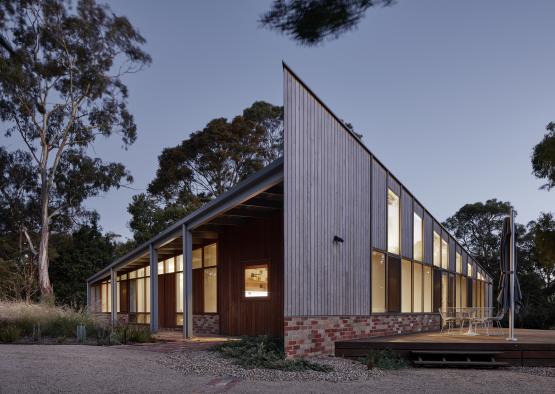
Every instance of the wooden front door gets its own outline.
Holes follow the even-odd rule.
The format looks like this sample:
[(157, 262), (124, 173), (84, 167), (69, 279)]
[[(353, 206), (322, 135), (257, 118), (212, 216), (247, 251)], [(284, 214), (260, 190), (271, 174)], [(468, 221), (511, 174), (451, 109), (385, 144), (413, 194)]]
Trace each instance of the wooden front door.
[(164, 328), (176, 328), (176, 277), (174, 273), (160, 275), (158, 277), (158, 299), (159, 327)]

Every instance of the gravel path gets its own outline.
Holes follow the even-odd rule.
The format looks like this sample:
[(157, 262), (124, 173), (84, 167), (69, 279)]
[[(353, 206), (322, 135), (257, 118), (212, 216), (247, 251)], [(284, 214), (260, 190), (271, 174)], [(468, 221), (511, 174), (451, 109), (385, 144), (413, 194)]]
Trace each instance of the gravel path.
[(168, 354), (165, 358), (160, 359), (161, 364), (186, 374), (228, 376), (259, 381), (314, 381), (345, 382), (371, 379), (379, 376), (383, 376), (386, 372), (378, 369), (368, 370), (366, 366), (361, 363), (340, 358), (330, 357), (314, 357), (311, 361), (330, 366), (335, 370), (329, 373), (313, 371), (294, 372), (271, 369), (245, 369), (234, 364), (232, 359), (224, 358), (216, 352), (185, 349), (181, 351)]
[[(241, 371), (234, 366), (226, 365), (229, 360), (213, 360), (214, 355), (201, 350), (190, 351), (179, 351), (165, 354), (135, 346), (107, 347), (72, 345), (0, 345), (0, 393), (118, 393), (200, 392), (217, 393), (227, 392), (238, 393), (322, 393), (326, 392), (341, 393), (365, 392), (388, 393), (426, 392), (433, 393), (553, 393), (555, 385), (555, 368), (518, 368), (498, 370), (417, 369), (411, 368), (388, 372), (373, 371), (369, 374), (358, 366), (344, 360), (330, 358), (321, 360), (338, 368), (336, 377), (327, 379), (319, 375), (282, 375), (266, 376), (266, 380), (261, 380), (267, 371)], [(200, 363), (197, 369), (194, 362), (183, 361), (188, 358)], [(342, 368), (353, 368), (350, 372)], [(226, 375), (221, 378), (214, 375)]]

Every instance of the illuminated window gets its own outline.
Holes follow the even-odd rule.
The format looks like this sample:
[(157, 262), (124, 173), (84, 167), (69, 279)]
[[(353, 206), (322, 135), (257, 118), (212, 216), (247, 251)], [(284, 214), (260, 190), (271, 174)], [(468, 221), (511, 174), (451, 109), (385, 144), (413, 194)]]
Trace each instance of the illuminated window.
[(433, 289), (432, 270), (431, 266), (424, 265), (423, 268), (423, 312), (432, 312), (433, 305), (432, 304), (432, 293)]
[(442, 311), (446, 312), (447, 311), (448, 303), (448, 284), (449, 280), (448, 279), (448, 275), (446, 272), (442, 272), (442, 276), (441, 277), (442, 281), (441, 286), (441, 307)]
[(407, 313), (412, 311), (412, 265), (411, 261), (406, 260), (402, 260), (401, 273), (401, 312)]
[(467, 263), (467, 275), (468, 277), (472, 277), (472, 265), (471, 263)]
[(202, 248), (197, 248), (192, 251), (192, 267), (193, 269), (202, 268)]
[(465, 308), (466, 307), (468, 306), (467, 301), (468, 300), (467, 291), (468, 286), (467, 283), (467, 278), (465, 277), (461, 277), (461, 307)]
[(386, 278), (385, 255), (379, 252), (373, 251), (372, 256), (372, 268), (371, 272), (372, 286), (371, 290), (372, 292), (372, 313), (381, 313), (386, 311), (385, 282)]
[[(203, 286), (204, 296), (204, 313), (217, 313), (217, 268), (208, 268), (203, 271), (204, 288)], [(267, 282), (266, 284), (266, 296), (267, 294)], [(267, 271), (266, 273), (266, 282), (267, 280)]]
[(269, 268), (268, 264), (259, 264), (257, 265), (250, 265), (245, 267), (244, 272), (244, 294), (246, 298), (255, 298), (268, 297), (269, 295), (268, 285), (269, 281)]
[(388, 207), (387, 206), (388, 230), (388, 238), (387, 242), (388, 246), (388, 252), (399, 255), (400, 253), (400, 206), (399, 197), (392, 191), (388, 189), (387, 197), (387, 201)]
[(441, 267), (441, 239), (438, 233), (434, 231), (433, 236), (433, 264), (438, 267)]
[(456, 255), (456, 272), (458, 273), (462, 273), (462, 258), (461, 254), (457, 252)]
[(212, 244), (204, 247), (204, 256), (203, 263), (204, 267), (211, 267), (217, 265), (217, 250), (216, 243)]
[(414, 212), (414, 238), (413, 242), (414, 248), (414, 259), (418, 261), (423, 261), (423, 223), (421, 217)]
[(413, 312), (423, 312), (422, 305), (423, 296), (422, 289), (422, 264), (414, 263), (413, 268)]
[(446, 241), (442, 239), (441, 242), (441, 267), (444, 269), (449, 269), (449, 257), (448, 259), (449, 253), (449, 247), (447, 241)]
[(166, 274), (175, 272), (175, 262), (174, 258), (170, 258), (170, 259), (165, 260), (164, 264), (165, 268), (165, 272)]

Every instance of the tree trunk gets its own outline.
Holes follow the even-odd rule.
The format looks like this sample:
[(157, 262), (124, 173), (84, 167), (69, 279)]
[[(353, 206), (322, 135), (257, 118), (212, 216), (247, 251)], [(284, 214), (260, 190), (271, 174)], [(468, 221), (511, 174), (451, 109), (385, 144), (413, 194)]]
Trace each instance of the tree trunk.
[(50, 302), (53, 301), (53, 290), (50, 282), (48, 270), (49, 264), (48, 252), (49, 240), (49, 227), (50, 221), (48, 209), (48, 186), (46, 174), (43, 174), (42, 178), (41, 193), (41, 225), (40, 240), (38, 260), (38, 269), (39, 285), (42, 301)]

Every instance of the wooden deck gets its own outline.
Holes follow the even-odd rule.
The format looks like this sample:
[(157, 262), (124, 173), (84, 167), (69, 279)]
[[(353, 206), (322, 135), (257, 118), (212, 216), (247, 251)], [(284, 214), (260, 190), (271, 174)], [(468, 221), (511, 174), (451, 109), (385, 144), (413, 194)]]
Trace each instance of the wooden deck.
[(335, 356), (348, 357), (359, 357), (367, 355), (370, 350), (390, 349), (405, 357), (410, 356), (410, 351), (429, 350), (434, 351), (438, 350), (447, 351), (492, 351), (501, 352), (496, 358), (500, 361), (506, 362), (516, 366), (555, 366), (555, 330), (533, 330), (517, 329), (516, 334), (518, 342), (505, 341), (507, 331), (504, 329), (504, 336), (488, 336), (484, 335), (474, 336), (461, 335), (458, 330), (454, 331), (450, 335), (438, 332), (431, 332), (384, 337), (375, 337), (371, 338), (336, 342), (335, 347)]

